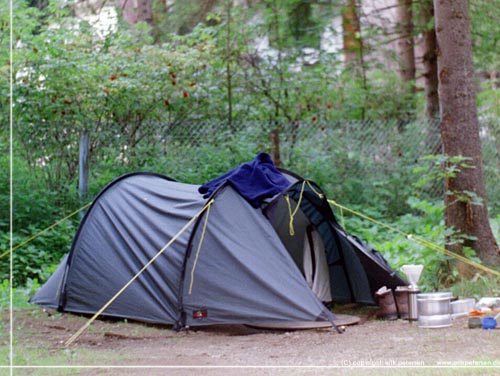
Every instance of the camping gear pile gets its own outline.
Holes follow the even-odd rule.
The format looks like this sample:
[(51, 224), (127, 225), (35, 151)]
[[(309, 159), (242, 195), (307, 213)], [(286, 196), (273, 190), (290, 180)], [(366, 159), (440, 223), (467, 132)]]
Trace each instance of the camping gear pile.
[(439, 292), (421, 293), (417, 285), (423, 269), (423, 265), (404, 265), (401, 269), (407, 276), (410, 286), (399, 286), (394, 290), (383, 286), (374, 294), (380, 308), (377, 313), (378, 318), (386, 320), (395, 320), (399, 318), (417, 322), (419, 328), (442, 328), (452, 326), (452, 319), (469, 316), (468, 327), (472, 329), (476, 328), (493, 329), (500, 326), (500, 298), (488, 297), (482, 298), (476, 303), (475, 299), (471, 298), (460, 299), (454, 298), (452, 292)]
[(256, 158), (201, 186), (181, 183), (159, 174), (140, 172), (128, 174), (113, 181), (99, 193), (83, 218), (68, 253), (52, 276), (36, 293), (31, 302), (65, 312), (93, 314), (173, 325), (175, 329), (214, 324), (236, 324), (328, 322), (335, 326), (336, 317), (328, 307), (333, 303), (355, 303), (376, 305), (374, 295), (383, 285), (390, 289), (409, 285), (389, 265), (380, 253), (345, 231), (338, 223), (321, 188), (291, 172), (277, 169), (268, 154), (260, 153)]
[(491, 329), (500, 328), (500, 298), (496, 297), (483, 297), (476, 303), (473, 310), (468, 313), (469, 319), (468, 324), (469, 328), (476, 328), (481, 327), (484, 329)]
[(398, 318), (405, 319), (410, 321), (416, 321), (418, 317), (417, 297), (420, 292), (418, 285), (419, 280), (423, 269), (423, 265), (403, 265), (400, 270), (406, 274), (409, 284), (404, 286), (398, 286), (393, 290), (383, 286), (375, 293), (375, 298), (380, 308), (377, 314), (377, 318), (388, 320), (394, 320)]

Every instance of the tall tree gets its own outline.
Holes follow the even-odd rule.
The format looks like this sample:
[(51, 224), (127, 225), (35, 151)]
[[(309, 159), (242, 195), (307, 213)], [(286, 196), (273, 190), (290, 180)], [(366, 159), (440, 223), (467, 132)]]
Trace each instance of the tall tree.
[[(342, 8), (343, 47), (343, 52), (345, 64), (345, 67), (352, 72), (354, 78), (359, 81), (364, 92), (368, 92), (367, 70), (365, 62), (365, 55), (363, 39), (361, 36), (361, 28), (359, 4), (357, 0), (344, 0)], [(366, 103), (363, 103), (361, 107), (361, 116), (364, 120), (366, 112)]]
[(423, 30), (422, 34), (423, 54), (423, 67), (424, 69), (423, 76), (425, 84), (426, 104), (426, 117), (432, 119), (439, 116), (438, 80), (437, 70), (436, 37), (434, 22), (434, 6), (432, 0), (422, 0), (420, 5)]
[(352, 62), (356, 63), (358, 60), (361, 48), (360, 31), (360, 25), (357, 10), (356, 0), (346, 0), (342, 10), (343, 43), (343, 51), (345, 60), (347, 63)]
[(438, 50), (438, 67), (442, 138), (445, 155), (450, 158), (458, 157), (465, 158), (469, 167), (460, 169), (445, 178), (446, 197), (445, 224), (464, 236), (463, 243), (449, 245), (450, 251), (463, 252), (465, 246), (472, 248), (484, 262), (498, 265), (500, 261), (499, 249), (489, 223), (482, 163), (482, 150), (479, 131), (472, 59), (472, 49), (468, 0), (434, 0)]
[[(422, 75), (424, 83), (425, 95), (425, 100), (426, 104), (425, 109), (426, 118), (430, 120), (435, 120), (439, 118), (438, 74), (437, 65), (437, 47), (433, 0), (421, 0), (419, 4), (420, 8), (420, 23), (422, 39), (421, 38), (423, 74)], [(442, 142), (439, 136), (440, 132), (440, 125), (431, 121), (432, 126), (428, 128), (429, 140), (439, 140), (432, 151), (433, 154), (442, 154)]]
[(400, 65), (400, 73), (402, 81), (405, 85), (405, 89), (412, 95), (415, 91), (415, 71), (416, 73), (415, 62), (414, 42), (413, 33), (413, 21), (412, 0), (398, 0), (398, 4), (396, 10), (398, 26), (398, 31), (399, 37), (397, 42), (397, 46)]
[(226, 78), (227, 91), (228, 113), (228, 123), (231, 128), (232, 126), (233, 109), (232, 90), (232, 82), (231, 59), (232, 52), (231, 49), (231, 24), (232, 18), (231, 16), (232, 0), (227, 0), (226, 9), (227, 12), (226, 31)]

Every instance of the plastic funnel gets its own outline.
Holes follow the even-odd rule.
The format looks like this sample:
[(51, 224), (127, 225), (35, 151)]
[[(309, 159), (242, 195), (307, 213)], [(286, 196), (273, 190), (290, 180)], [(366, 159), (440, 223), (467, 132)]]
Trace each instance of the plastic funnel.
[(405, 273), (410, 284), (410, 286), (416, 287), (419, 280), (422, 272), (423, 270), (423, 265), (404, 265), (400, 268), (403, 273)]

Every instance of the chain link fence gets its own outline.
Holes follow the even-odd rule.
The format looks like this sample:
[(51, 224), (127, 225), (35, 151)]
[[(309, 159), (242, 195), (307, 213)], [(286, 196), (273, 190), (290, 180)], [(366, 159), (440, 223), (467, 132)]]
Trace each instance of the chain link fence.
[[(186, 169), (192, 174), (190, 179), (200, 183), (213, 177), (205, 175), (206, 163), (220, 164), (220, 171), (212, 165), (210, 174), (221, 173), (250, 158), (260, 151), (268, 151), (281, 167), (291, 170), (320, 184), (331, 198), (348, 205), (385, 207), (389, 215), (399, 215), (408, 210), (406, 203), (410, 195), (432, 200), (442, 199), (443, 193), (443, 183), (438, 179), (423, 187), (417, 187), (415, 183), (421, 179), (427, 165), (430, 173), (431, 165), (424, 157), (441, 154), (441, 141), (438, 121), (421, 120), (408, 122), (366, 120), (329, 123), (313, 122), (306, 123), (300, 122), (282, 123), (246, 122), (229, 124), (210, 121), (187, 124), (180, 124), (165, 131), (162, 140), (163, 153), (170, 156), (170, 162), (176, 167), (170, 171), (174, 176), (183, 177), (181, 170)], [(497, 124), (490, 123), (482, 126), (485, 175), (489, 197), (489, 205), (495, 215), (500, 212), (497, 202), (500, 197), (499, 182), (499, 163), (500, 145), (498, 141)]]

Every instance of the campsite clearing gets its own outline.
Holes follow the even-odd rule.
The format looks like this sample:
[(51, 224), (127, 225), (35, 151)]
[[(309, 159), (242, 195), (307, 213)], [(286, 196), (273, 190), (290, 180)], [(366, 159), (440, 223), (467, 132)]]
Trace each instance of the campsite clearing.
[[(15, 364), (25, 366), (70, 366), (75, 368), (27, 368), (14, 370), (14, 375), (188, 375), (194, 374), (213, 375), (264, 375), (360, 374), (367, 373), (366, 367), (378, 367), (370, 370), (370, 374), (380, 375), (413, 374), (474, 374), (489, 375), (498, 374), (500, 367), (500, 330), (467, 329), (467, 318), (456, 319), (452, 327), (437, 329), (422, 329), (403, 320), (381, 321), (373, 318), (373, 311), (368, 308), (346, 312), (361, 316), (361, 323), (347, 328), (343, 335), (331, 329), (284, 331), (258, 329), (240, 325), (222, 325), (179, 332), (174, 331), (165, 326), (154, 326), (133, 322), (110, 320), (98, 320), (68, 349), (62, 344), (87, 321), (86, 317), (37, 308), (14, 312), (14, 342)], [(173, 367), (169, 368), (107, 368), (104, 366), (155, 367)], [(9, 340), (3, 333), (0, 339), (5, 350)], [(8, 327), (6, 313), (1, 327)], [(342, 367), (338, 368), (314, 368), (310, 367)], [(234, 370), (233, 366), (246, 368)], [(426, 368), (439, 366), (444, 368)], [(3, 363), (7, 357), (2, 356)]]

